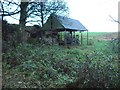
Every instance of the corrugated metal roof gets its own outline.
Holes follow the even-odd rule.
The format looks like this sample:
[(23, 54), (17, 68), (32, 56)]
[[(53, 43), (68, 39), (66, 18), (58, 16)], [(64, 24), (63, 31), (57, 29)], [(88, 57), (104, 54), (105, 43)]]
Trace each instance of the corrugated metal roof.
[(47, 21), (43, 26), (42, 28), (46, 30), (66, 30), (64, 29), (68, 30), (79, 31), (87, 31), (86, 27), (85, 27), (77, 20), (62, 16), (54, 15), (56, 14), (51, 14)]
[(81, 30), (86, 31), (87, 31), (86, 27), (85, 27), (77, 20), (66, 17), (60, 16), (55, 16), (57, 19), (64, 27), (66, 29), (78, 30), (83, 31)]

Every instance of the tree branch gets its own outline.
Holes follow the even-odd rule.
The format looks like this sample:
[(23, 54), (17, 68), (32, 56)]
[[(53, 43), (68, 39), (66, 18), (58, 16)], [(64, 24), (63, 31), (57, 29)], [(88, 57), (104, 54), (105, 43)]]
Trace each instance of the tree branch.
[[(17, 9), (19, 9), (19, 4), (15, 3), (16, 2), (11, 2), (7, 0), (5, 2), (1, 2), (2, 12), (1, 10), (2, 14), (0, 16), (10, 16), (16, 14), (17, 14), (21, 11)], [(5, 10), (4, 6), (5, 7), (4, 5), (10, 6), (10, 4), (14, 4), (18, 6), (15, 10), (11, 12), (7, 9)]]
[(20, 20), (12, 16), (9, 16), (16, 20)]
[(26, 23), (33, 22), (38, 22), (42, 20), (29, 20), (27, 21), (26, 22)]
[(112, 21), (116, 22), (120, 24), (120, 21), (116, 20), (110, 15), (109, 16), (112, 20)]
[[(0, 16), (9, 16), (14, 15), (19, 13), (21, 11), (13, 12), (9, 12), (3, 11), (5, 12), (1, 15)], [(5, 13), (6, 13), (6, 14), (5, 15)]]

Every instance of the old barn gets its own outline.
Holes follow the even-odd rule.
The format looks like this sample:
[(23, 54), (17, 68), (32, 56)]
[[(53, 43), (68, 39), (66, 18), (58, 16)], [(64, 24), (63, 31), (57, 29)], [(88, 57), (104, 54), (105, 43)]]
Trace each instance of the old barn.
[[(66, 17), (60, 16), (53, 14), (51, 14), (46, 23), (43, 25), (42, 30), (45, 30), (47, 34), (47, 37), (50, 38), (51, 36), (52, 40), (52, 44), (56, 43), (56, 42), (60, 44), (69, 45), (67, 44), (71, 45), (78, 44), (82, 44), (83, 40), (82, 32), (87, 31), (87, 44), (88, 42), (88, 31), (85, 26), (84, 26), (77, 20)], [(79, 32), (80, 34), (76, 34), (77, 31), (77, 33)]]

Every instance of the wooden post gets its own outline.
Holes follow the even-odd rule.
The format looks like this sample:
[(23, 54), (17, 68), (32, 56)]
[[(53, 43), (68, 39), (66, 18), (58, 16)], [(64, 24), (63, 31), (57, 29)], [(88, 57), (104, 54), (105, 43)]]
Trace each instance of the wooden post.
[(70, 31), (71, 37), (72, 39), (72, 31)]
[(74, 32), (74, 39), (75, 37), (75, 30)]
[(80, 40), (80, 31), (79, 33), (79, 42)]
[(88, 44), (88, 30), (87, 32), (87, 46)]
[(71, 37), (71, 46), (73, 43), (72, 32), (73, 31), (70, 31)]
[(82, 31), (81, 34), (81, 46), (83, 44), (83, 40)]
[(67, 46), (66, 37), (66, 30), (65, 28), (64, 38), (64, 42), (65, 46)]
[(62, 37), (62, 31), (61, 34), (61, 42), (63, 40)]

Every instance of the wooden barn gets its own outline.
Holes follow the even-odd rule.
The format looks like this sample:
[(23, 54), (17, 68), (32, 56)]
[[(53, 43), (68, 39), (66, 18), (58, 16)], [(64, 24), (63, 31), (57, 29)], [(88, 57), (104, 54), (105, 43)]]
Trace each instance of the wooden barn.
[[(82, 32), (87, 31), (87, 44), (88, 42), (88, 30), (84, 27), (86, 26), (84, 26), (77, 20), (66, 17), (60, 16), (53, 14), (51, 14), (46, 23), (43, 25), (42, 30), (45, 30), (48, 36), (47, 35), (48, 39), (50, 36), (52, 39), (52, 44), (56, 43), (57, 42), (59, 44), (69, 45), (67, 44), (71, 45), (78, 44), (82, 44), (83, 40)], [(74, 34), (77, 32), (81, 33), (78, 35)]]

